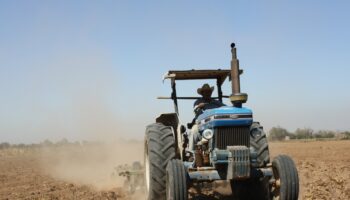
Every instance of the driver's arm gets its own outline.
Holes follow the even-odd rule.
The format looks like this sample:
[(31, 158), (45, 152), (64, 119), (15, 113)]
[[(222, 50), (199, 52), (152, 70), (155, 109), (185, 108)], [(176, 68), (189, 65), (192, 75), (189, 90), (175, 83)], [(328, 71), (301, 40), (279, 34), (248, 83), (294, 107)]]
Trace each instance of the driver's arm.
[(203, 109), (206, 104), (207, 103), (199, 103), (199, 104), (194, 106), (194, 110), (199, 109)]
[(203, 103), (199, 98), (194, 104), (194, 112), (196, 117), (202, 113), (203, 111), (203, 109), (205, 105), (205, 103)]

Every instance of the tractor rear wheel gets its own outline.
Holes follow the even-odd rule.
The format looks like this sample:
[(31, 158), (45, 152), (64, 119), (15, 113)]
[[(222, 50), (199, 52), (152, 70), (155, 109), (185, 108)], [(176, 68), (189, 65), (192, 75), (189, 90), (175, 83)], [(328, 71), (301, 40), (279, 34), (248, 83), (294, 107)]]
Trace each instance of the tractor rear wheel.
[(275, 181), (272, 187), (271, 194), (271, 195), (274, 199), (285, 200), (296, 200), (298, 199), (299, 191), (299, 184), (298, 173), (295, 165), (293, 161), (289, 156), (283, 155), (279, 155), (273, 160), (272, 164), (273, 174)]
[(257, 162), (255, 167), (265, 167), (270, 161), (270, 157), (269, 152), (268, 143), (265, 132), (263, 131), (263, 127), (257, 122), (253, 122), (253, 123), (250, 127), (250, 146), (254, 148), (257, 153)]
[(146, 128), (144, 158), (145, 168), (145, 180), (147, 200), (164, 200), (166, 197), (165, 184), (166, 186), (166, 167), (169, 160), (175, 158), (175, 139), (173, 133), (172, 128), (159, 123), (155, 123), (150, 125)]
[(188, 198), (187, 188), (186, 179), (186, 174), (184, 166), (182, 161), (180, 160), (174, 159), (170, 161), (169, 161), (167, 166), (166, 173), (166, 199), (169, 200), (187, 200)]

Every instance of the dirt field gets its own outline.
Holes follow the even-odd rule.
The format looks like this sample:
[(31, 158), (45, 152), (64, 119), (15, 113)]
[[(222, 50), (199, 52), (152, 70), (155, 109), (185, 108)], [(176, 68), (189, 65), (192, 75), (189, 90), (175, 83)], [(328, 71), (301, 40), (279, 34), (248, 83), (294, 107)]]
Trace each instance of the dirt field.
[[(121, 161), (126, 162), (130, 161), (135, 157), (140, 160), (142, 152), (138, 154), (133, 153), (122, 159), (114, 160), (103, 156), (105, 152), (96, 153), (95, 148), (93, 151), (79, 148), (79, 150), (67, 150), (57, 149), (46, 151), (32, 149), (22, 150), (14, 149), (0, 150), (0, 199), (116, 199), (143, 199), (139, 196), (133, 197), (126, 197), (122, 189), (118, 188), (122, 180), (115, 180), (110, 176), (116, 164), (122, 164)], [(342, 199), (340, 200), (350, 199), (350, 141), (318, 141), (316, 142), (298, 142), (270, 143), (270, 147), (272, 156), (279, 154), (286, 154), (292, 156), (296, 163), (299, 171), (301, 186), (301, 190), (300, 199)], [(140, 144), (133, 144), (140, 147), (135, 147), (139, 152), (142, 149)], [(117, 157), (122, 155), (114, 154)]]
[(291, 156), (294, 160), (297, 166), (300, 178), (301, 191), (300, 199), (313, 199), (318, 200), (322, 199), (327, 200), (335, 199), (342, 200), (350, 199), (350, 141), (319, 141), (315, 142), (296, 142), (274, 143), (270, 143), (270, 147), (272, 156), (279, 154), (286, 154)]

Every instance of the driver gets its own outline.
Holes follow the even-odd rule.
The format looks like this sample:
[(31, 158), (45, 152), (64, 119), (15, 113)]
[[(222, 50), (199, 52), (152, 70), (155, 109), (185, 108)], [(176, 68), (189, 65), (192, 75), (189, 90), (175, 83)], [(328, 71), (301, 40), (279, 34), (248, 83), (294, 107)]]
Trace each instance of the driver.
[(214, 89), (214, 87), (210, 87), (207, 83), (202, 86), (202, 87), (197, 89), (197, 93), (201, 95), (203, 97), (195, 101), (194, 106), (195, 117), (192, 122), (191, 136), (189, 138), (190, 142), (189, 143), (189, 148), (190, 150), (194, 150), (195, 144), (200, 140), (200, 136), (198, 133), (198, 126), (195, 122), (196, 118), (201, 114), (202, 114), (204, 110), (216, 108), (226, 105), (222, 103), (223, 102), (211, 98), (212, 93)]
[(217, 100), (211, 98), (212, 93), (214, 89), (214, 86), (210, 87), (207, 83), (202, 86), (202, 87), (197, 89), (197, 93), (201, 95), (203, 97), (195, 101), (194, 106), (194, 110), (196, 118), (201, 114), (202, 114), (204, 110), (216, 108), (226, 105)]

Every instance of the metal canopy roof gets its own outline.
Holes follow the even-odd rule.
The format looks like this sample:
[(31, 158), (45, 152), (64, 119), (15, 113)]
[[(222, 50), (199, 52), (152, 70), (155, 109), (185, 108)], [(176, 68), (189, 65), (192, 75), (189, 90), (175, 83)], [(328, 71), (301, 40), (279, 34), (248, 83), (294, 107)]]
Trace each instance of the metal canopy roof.
[(192, 69), (194, 70), (186, 70), (168, 71), (168, 72), (164, 77), (164, 79), (184, 80), (188, 80), (207, 79), (218, 79), (218, 80), (221, 86), (224, 81), (225, 81), (227, 77), (230, 77), (231, 71), (232, 70), (224, 70), (220, 69), (214, 70), (196, 70)]

